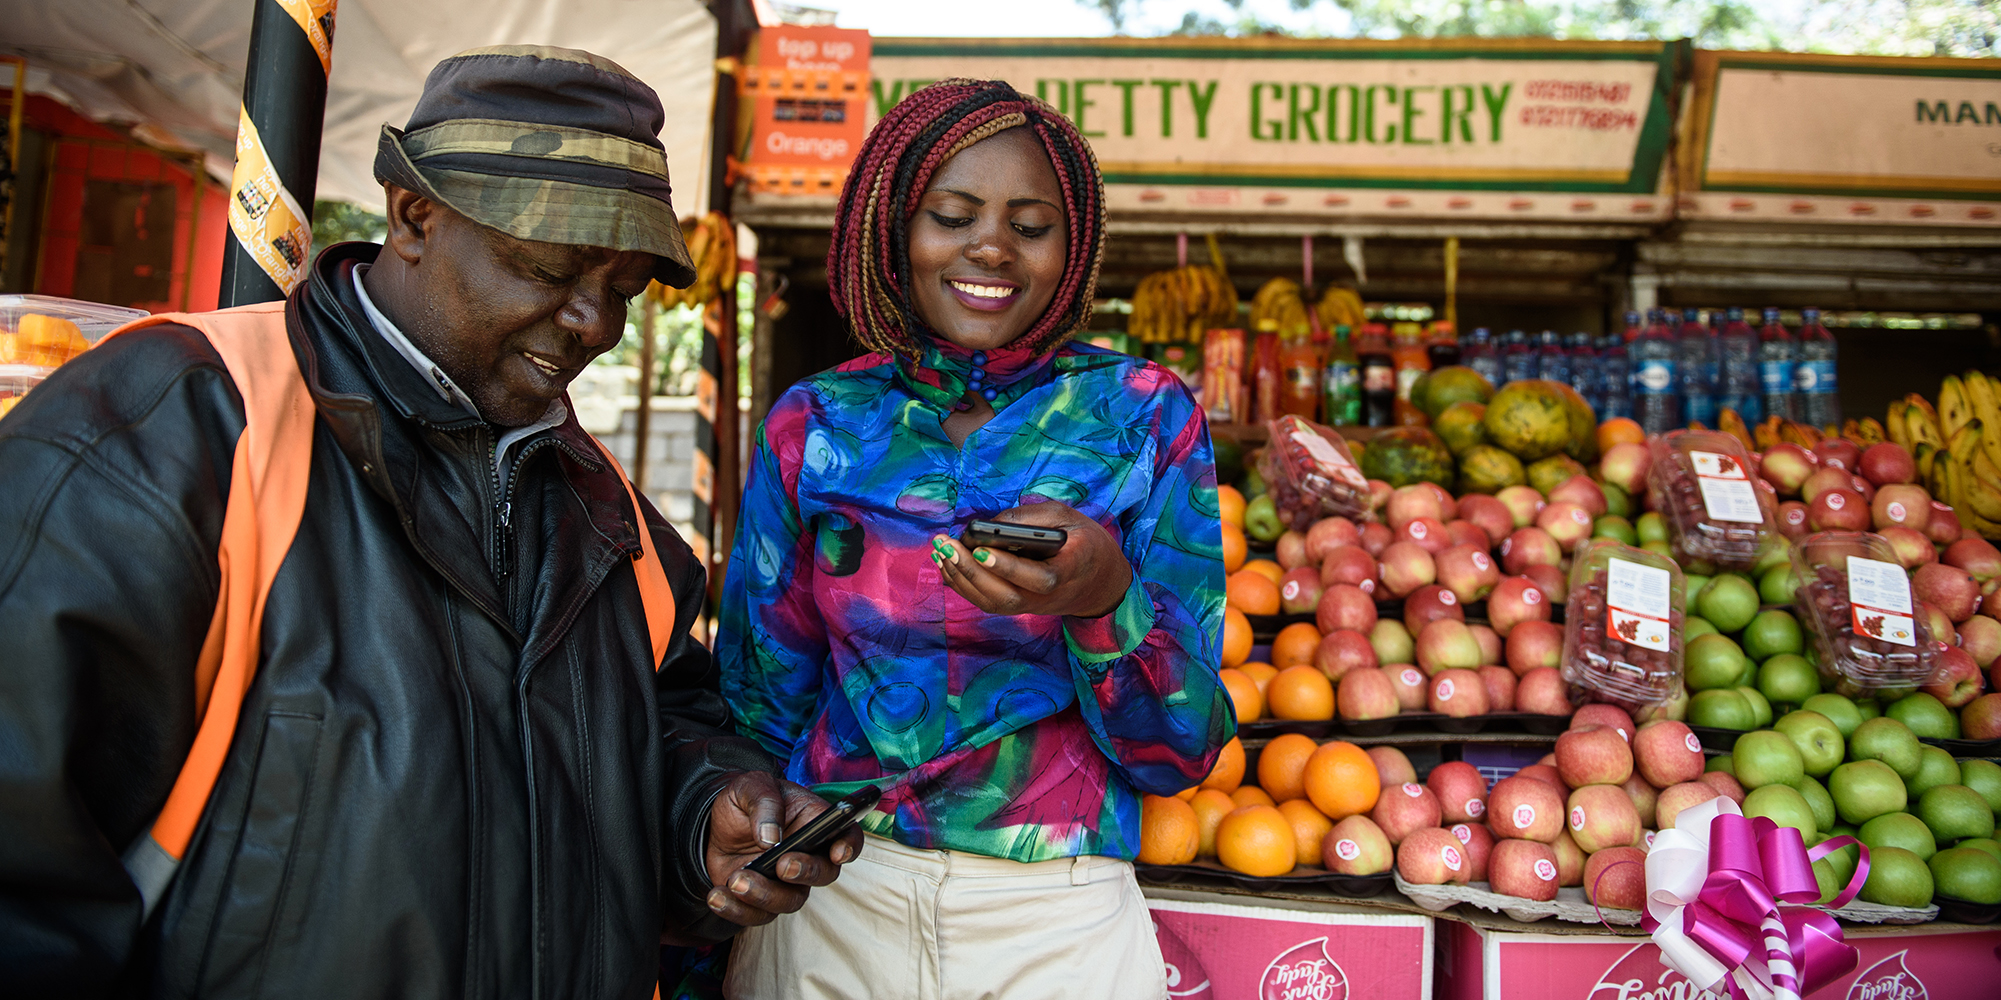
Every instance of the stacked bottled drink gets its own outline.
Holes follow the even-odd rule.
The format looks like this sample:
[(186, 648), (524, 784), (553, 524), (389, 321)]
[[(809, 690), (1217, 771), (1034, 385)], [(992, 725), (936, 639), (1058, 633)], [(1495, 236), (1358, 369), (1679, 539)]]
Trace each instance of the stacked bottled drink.
[(1719, 338), (1721, 383), (1719, 389), (1719, 407), (1734, 409), (1747, 424), (1761, 423), (1763, 409), (1757, 356), (1759, 341), (1757, 335), (1745, 321), (1743, 308), (1731, 307), (1726, 310)]
[(1680, 386), (1677, 370), (1678, 344), (1669, 328), (1665, 312), (1657, 310), (1650, 314), (1649, 321), (1639, 337), (1629, 346), (1630, 362), (1633, 372), (1633, 414), (1647, 434), (1663, 434), (1682, 425), (1681, 399), (1678, 393)]
[(1803, 321), (1798, 340), (1798, 359), (1795, 369), (1795, 385), (1804, 422), (1822, 428), (1841, 423), (1841, 414), (1837, 378), (1837, 345), (1832, 335), (1821, 323), (1819, 309), (1804, 309), (1802, 313)]
[(1683, 414), (1687, 422), (1699, 422), (1713, 428), (1716, 423), (1715, 381), (1712, 375), (1712, 367), (1718, 363), (1709, 329), (1702, 324), (1699, 309), (1687, 308), (1682, 312), (1679, 330), (1676, 336), (1676, 364)]
[(1497, 387), (1505, 381), (1500, 356), (1489, 329), (1484, 327), (1477, 327), (1470, 332), (1468, 342), (1462, 346), (1461, 355), (1462, 363), (1473, 369), (1487, 379), (1489, 383)]
[(1511, 330), (1506, 336), (1501, 353), (1503, 373), (1502, 383), (1538, 378), (1538, 358), (1523, 330)]
[(1626, 331), (1607, 334), (1600, 342), (1598, 356), (1603, 407), (1599, 412), (1601, 419), (1633, 416), (1632, 402), (1631, 369), (1627, 346), (1629, 339), (1636, 340), (1639, 334), (1639, 314), (1629, 311), (1626, 315)]
[(1779, 308), (1768, 307), (1763, 310), (1763, 326), (1759, 334), (1758, 360), (1761, 389), (1762, 416), (1776, 416), (1786, 420), (1799, 420), (1800, 414), (1794, 389), (1796, 354), (1796, 343), (1781, 321)]
[(1592, 337), (1589, 333), (1580, 331), (1572, 334), (1568, 339), (1568, 354), (1570, 366), (1570, 384), (1586, 401), (1596, 413), (1603, 413), (1604, 403), (1599, 361)]
[(1559, 335), (1552, 330), (1545, 330), (1539, 335), (1536, 356), (1536, 378), (1571, 384), (1571, 360)]

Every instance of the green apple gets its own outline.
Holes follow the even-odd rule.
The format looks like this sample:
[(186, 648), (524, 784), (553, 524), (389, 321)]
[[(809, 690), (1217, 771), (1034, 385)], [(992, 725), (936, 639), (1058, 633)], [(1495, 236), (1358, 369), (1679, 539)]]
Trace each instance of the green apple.
[(1691, 692), (1733, 687), (1749, 662), (1737, 644), (1726, 636), (1715, 633), (1691, 633), (1697, 623), (1714, 628), (1701, 618), (1689, 617), (1686, 621), (1684, 637), (1684, 680)]
[(1869, 699), (1857, 699), (1855, 703), (1857, 710), (1863, 721), (1879, 717), (1881, 713), (1880, 705), (1874, 698)]
[[(1621, 486), (1611, 483), (1599, 483), (1605, 498), (1608, 515), (1628, 518), (1633, 514), (1633, 505), (1631, 497)], [(1637, 542), (1626, 542), (1631, 545)]]
[[(1846, 886), (1858, 863), (1859, 851), (1855, 845), (1846, 845), (1825, 856), (1823, 860), (1832, 864), (1842, 886)], [(1823, 839), (1841, 836), (1856, 837), (1856, 830), (1844, 824), (1837, 824), (1828, 830)]]
[(1719, 772), (1727, 774), (1734, 778), (1736, 774), (1734, 757), (1730, 754), (1722, 754), (1705, 759), (1704, 773)]
[(1684, 564), (1685, 598), (1685, 607), (1691, 615), (1699, 614), (1698, 605), (1701, 597), (1711, 580), (1711, 576), (1699, 572)]
[(1279, 517), (1273, 500), (1267, 495), (1249, 501), (1245, 511), (1245, 531), (1253, 540), (1268, 544), (1275, 542), (1286, 530), (1284, 521)]
[(1991, 810), (2001, 814), (2001, 765), (1986, 759), (1972, 759), (1960, 763), (1961, 783), (1979, 792), (1989, 805)]
[(1771, 570), (1782, 565), (1790, 565), (1790, 546), (1782, 536), (1770, 536), (1762, 546), (1757, 559), (1749, 575), (1751, 579), (1760, 579)]
[(1806, 700), (1820, 693), (1820, 679), (1816, 670), (1801, 656), (1791, 653), (1781, 653), (1764, 660), (1758, 669), (1757, 687), (1771, 702), (1779, 704), (1802, 705)]
[(1839, 694), (1828, 692), (1814, 695), (1800, 704), (1803, 710), (1816, 712), (1828, 718), (1837, 728), (1844, 739), (1848, 738), (1863, 721), (1855, 702)]
[(1754, 687), (1741, 684), (1733, 689), (1742, 695), (1751, 706), (1754, 717), (1753, 728), (1759, 728), (1769, 726), (1773, 723), (1774, 715), (1770, 702)]
[(1824, 832), (1832, 829), (1839, 819), (1831, 795), (1821, 783), (1812, 776), (1803, 776), (1797, 788), (1813, 812), (1816, 829)]
[(1796, 747), (1802, 760), (1804, 773), (1816, 777), (1826, 776), (1844, 760), (1845, 743), (1838, 729), (1832, 721), (1816, 712), (1798, 710), (1789, 713), (1776, 721), (1774, 729), (1788, 737)]
[(1922, 763), (1921, 745), (1912, 730), (1904, 723), (1894, 718), (1880, 717), (1865, 720), (1848, 740), (1848, 754), (1852, 761), (1878, 760), (1885, 764), (1904, 780), (1915, 778)]
[(1629, 546), (1637, 546), (1638, 542), (1637, 534), (1631, 523), (1623, 516), (1608, 514), (1597, 519), (1594, 523), (1592, 538), (1611, 538)]
[(1639, 516), (1635, 525), (1637, 534), (1642, 543), (1658, 541), (1664, 543), (1669, 540), (1665, 518), (1658, 512), (1651, 511)]
[(1861, 825), (1858, 837), (1874, 853), (1884, 848), (1900, 848), (1911, 852), (1921, 860), (1928, 860), (1936, 851), (1936, 838), (1930, 829), (1917, 817), (1905, 812), (1892, 812), (1875, 817)]
[(1891, 906), (1918, 908), (1929, 906), (1933, 895), (1933, 882), (1930, 870), (1924, 861), (1908, 850), (1894, 847), (1886, 847), (1879, 850), (1872, 849), (1871, 868), (1859, 897), (1865, 901)]
[(1756, 587), (1742, 575), (1727, 573), (1713, 578), (1699, 596), (1698, 612), (1725, 634), (1735, 633), (1747, 627), (1758, 613), (1759, 599)]
[(1643, 550), (1672, 560), (1674, 555), (1671, 545), (1663, 540), (1655, 540), (1651, 541), (1642, 541), (1639, 547)]
[(1745, 733), (1736, 739), (1731, 754), (1735, 762), (1737, 779), (1748, 791), (1775, 784), (1789, 786), (1797, 784), (1804, 773), (1802, 755), (1788, 734), (1772, 730), (1759, 730)]
[(1980, 794), (1963, 785), (1951, 784), (1930, 788), (1918, 798), (1915, 813), (1932, 832), (1938, 841), (1949, 844), (1966, 838), (1991, 838), (1995, 831), (1995, 817)]
[(1960, 737), (1960, 726), (1957, 714), (1946, 708), (1934, 695), (1923, 692), (1915, 692), (1893, 702), (1883, 712), (1888, 717), (1903, 722), (1916, 736), (1940, 739), (1956, 739)]
[(1759, 594), (1763, 603), (1789, 605), (1793, 603), (1794, 595), (1798, 585), (1798, 580), (1793, 568), (1789, 562), (1764, 571), (1759, 580)]
[(1790, 826), (1800, 831), (1803, 840), (1811, 840), (1817, 835), (1816, 819), (1808, 802), (1798, 791), (1786, 785), (1774, 784), (1751, 789), (1742, 805), (1742, 813), (1748, 817), (1767, 817), (1780, 826)]
[[(1772, 657), (1782, 654), (1801, 654), (1804, 648), (1803, 634), (1797, 621), (1790, 612), (1780, 609), (1768, 609), (1759, 612), (1744, 629), (1744, 650), (1746, 655), (1762, 664)], [(1813, 689), (1818, 690), (1817, 676)]]
[(1687, 714), (1687, 722), (1692, 725), (1747, 732), (1756, 726), (1755, 716), (1749, 702), (1735, 689), (1714, 689), (1695, 692), (1690, 699)]
[(1819, 895), (1816, 902), (1823, 906), (1831, 903), (1834, 898), (1838, 896), (1845, 885), (1845, 881), (1839, 878), (1835, 868), (1826, 857), (1811, 863)]
[(1859, 825), (1884, 814), (1904, 811), (1908, 802), (1906, 788), (1901, 778), (1889, 766), (1878, 760), (1863, 760), (1842, 764), (1829, 775), (1828, 787), (1840, 818), (1845, 823)]
[(2001, 842), (1991, 838), (1970, 838), (1959, 842), (1955, 847), (1960, 848), (1975, 848), (1986, 852), (2001, 861)]
[(1962, 785), (1962, 774), (1960, 766), (1949, 753), (1936, 746), (1924, 745), (1921, 749), (1922, 760), (1918, 774), (1907, 782), (1907, 794), (1915, 800), (1930, 789), (1944, 785)]
[(1929, 867), (1933, 877), (1936, 896), (1986, 905), (2001, 903), (2001, 860), (1981, 850), (1969, 847), (1957, 847), (1936, 853), (1930, 860)]

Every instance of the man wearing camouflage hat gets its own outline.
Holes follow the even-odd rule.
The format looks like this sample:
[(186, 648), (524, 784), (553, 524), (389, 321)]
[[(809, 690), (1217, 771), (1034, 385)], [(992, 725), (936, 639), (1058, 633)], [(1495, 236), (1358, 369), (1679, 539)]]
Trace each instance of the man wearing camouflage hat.
[(671, 206), (657, 95), (617, 65), (583, 51), (522, 46), (464, 52), (435, 68), (405, 132), (385, 126), (375, 170), (386, 189), (387, 242), (329, 247), (285, 304), (142, 320), (61, 369), (0, 424), (0, 993), (12, 996), (645, 997), (654, 992), (660, 941), (699, 941), (794, 910), (861, 847), (854, 832), (824, 856), (786, 855), (774, 880), (737, 870), (826, 804), (778, 777), (755, 743), (731, 734), (709, 651), (687, 633), (704, 605), (705, 569), (570, 414), (566, 384), (622, 335), (627, 303), (655, 279), (681, 288), (695, 277)]

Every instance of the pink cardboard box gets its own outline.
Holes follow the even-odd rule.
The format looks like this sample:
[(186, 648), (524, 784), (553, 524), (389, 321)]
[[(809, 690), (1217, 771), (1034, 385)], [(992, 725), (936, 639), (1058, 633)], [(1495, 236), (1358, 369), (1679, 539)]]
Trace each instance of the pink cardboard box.
[(1148, 901), (1167, 968), (1169, 996), (1224, 1000), (1431, 1000), (1433, 976), (1434, 918), (1416, 914), (1369, 911), (1354, 907), (1148, 888)]
[[(1439, 992), (1447, 1000), (1710, 1000), (1715, 994), (1697, 990), (1682, 977), (1661, 965), (1658, 950), (1646, 937), (1518, 932), (1442, 919), (1443, 952)], [(1855, 969), (1809, 996), (1809, 1000), (1969, 1000), (2001, 997), (2001, 928), (1937, 923), (1904, 927), (1844, 927), (1846, 940), (1857, 947), (1861, 956)]]

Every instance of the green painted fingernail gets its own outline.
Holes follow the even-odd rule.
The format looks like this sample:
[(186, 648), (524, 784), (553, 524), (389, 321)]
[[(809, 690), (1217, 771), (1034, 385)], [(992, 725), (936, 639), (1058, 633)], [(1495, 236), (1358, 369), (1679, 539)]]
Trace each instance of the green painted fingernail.
[(976, 549), (974, 553), (974, 557), (983, 564), (991, 563), (993, 559), (992, 553), (983, 548), (981, 549)]

